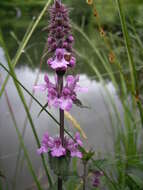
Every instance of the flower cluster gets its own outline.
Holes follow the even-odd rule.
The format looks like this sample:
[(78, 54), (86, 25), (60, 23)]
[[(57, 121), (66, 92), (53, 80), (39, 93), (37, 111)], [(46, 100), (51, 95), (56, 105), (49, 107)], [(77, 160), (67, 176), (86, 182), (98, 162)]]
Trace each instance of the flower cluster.
[(71, 67), (75, 66), (76, 60), (73, 54), (73, 52), (72, 45), (74, 41), (74, 38), (71, 33), (71, 28), (69, 20), (69, 11), (67, 7), (58, 1), (56, 0), (54, 4), (50, 9), (50, 23), (48, 28), (49, 32), (48, 39), (48, 47), (49, 51), (52, 55), (52, 57), (48, 59), (48, 63), (51, 67), (53, 69), (57, 71), (66, 70), (68, 66)]
[(50, 81), (47, 75), (45, 75), (44, 80), (45, 80), (45, 84), (39, 85), (34, 86), (34, 90), (38, 90), (43, 91), (47, 90), (48, 93), (47, 98), (48, 105), (49, 107), (53, 106), (57, 108), (59, 108), (63, 110), (69, 111), (72, 107), (73, 103), (77, 100), (77, 96), (76, 93), (79, 92), (86, 92), (87, 89), (81, 87), (77, 84), (79, 80), (79, 75), (76, 75), (75, 77), (71, 75), (68, 75), (66, 79), (66, 83), (62, 90), (60, 97), (58, 95), (58, 81), (56, 76), (55, 79), (55, 84), (51, 82)]
[(62, 145), (60, 137), (56, 136), (57, 137), (53, 137), (49, 136), (48, 132), (46, 133), (45, 133), (42, 140), (42, 144), (41, 148), (38, 149), (38, 152), (39, 154), (46, 153), (50, 152), (52, 157), (59, 157), (64, 156), (69, 152), (71, 156), (71, 157), (75, 157), (82, 158), (82, 154), (79, 150), (79, 146), (83, 146), (83, 144), (80, 138), (80, 134), (77, 132), (75, 135), (75, 136), (74, 140), (70, 139), (67, 137), (64, 138), (64, 145)]
[(103, 175), (103, 172), (101, 171), (96, 171), (94, 172), (93, 185), (95, 187), (99, 187), (100, 183), (100, 179)]

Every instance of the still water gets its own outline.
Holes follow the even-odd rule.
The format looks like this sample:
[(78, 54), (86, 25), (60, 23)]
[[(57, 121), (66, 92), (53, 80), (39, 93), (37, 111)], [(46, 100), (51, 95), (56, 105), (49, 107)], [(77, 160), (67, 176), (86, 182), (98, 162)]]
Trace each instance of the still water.
[[(85, 145), (89, 148), (91, 147), (97, 152), (99, 152), (103, 155), (113, 151), (113, 136), (109, 112), (111, 112), (114, 119), (114, 112), (112, 108), (107, 103), (108, 96), (106, 94), (105, 87), (98, 81), (92, 79), (88, 77), (86, 73), (80, 74), (80, 85), (84, 87), (88, 87), (88, 93), (79, 94), (80, 101), (82, 99), (83, 104), (89, 107), (89, 109), (82, 109), (75, 106), (74, 105), (70, 113), (75, 117), (86, 134), (88, 139), (84, 141)], [(0, 168), (3, 170), (6, 177), (10, 184), (14, 175), (16, 159), (17, 159), (19, 143), (17, 136), (6, 101), (4, 93), (0, 101)], [(55, 134), (58, 133), (58, 128), (54, 122), (47, 114), (43, 112), (39, 117), (37, 116), (40, 110), (40, 107), (34, 101), (30, 112), (32, 116), (39, 138), (41, 139), (43, 134), (47, 131), (51, 134)], [(26, 115), (15, 87), (11, 78), (10, 79), (6, 87), (7, 93), (16, 118), (17, 124), (21, 132), (23, 127)], [(24, 138), (25, 144), (29, 152), (32, 163), (39, 176), (42, 170), (42, 166), (39, 157), (36, 152), (36, 145), (35, 141), (29, 122), (26, 127), (26, 132)], [(20, 82), (31, 92), (35, 80), (38, 73), (38, 69), (32, 70), (27, 66), (23, 66), (15, 69), (17, 76)], [(25, 161), (24, 166), (22, 170), (20, 170), (19, 175), (17, 182), (17, 189), (22, 190), (29, 187), (32, 183), (32, 179), (30, 175)], [(113, 85), (111, 82), (107, 82), (106, 86), (115, 102), (118, 109), (121, 113), (121, 104), (117, 94)], [(46, 101), (46, 94), (38, 92), (34, 96), (44, 105)], [(0, 48), (0, 61), (5, 65), (7, 65), (2, 48)], [(4, 80), (7, 73), (1, 68), (0, 69), (1, 84), (3, 79)], [(66, 121), (65, 124), (69, 131), (75, 131), (69, 121)], [(39, 80), (38, 84), (42, 83), (44, 75), (46, 71), (41, 71)], [(54, 108), (49, 111), (58, 119), (58, 113)], [(23, 90), (27, 103), (30, 101), (30, 97)], [(50, 79), (53, 80), (53, 76), (50, 72), (49, 75)]]

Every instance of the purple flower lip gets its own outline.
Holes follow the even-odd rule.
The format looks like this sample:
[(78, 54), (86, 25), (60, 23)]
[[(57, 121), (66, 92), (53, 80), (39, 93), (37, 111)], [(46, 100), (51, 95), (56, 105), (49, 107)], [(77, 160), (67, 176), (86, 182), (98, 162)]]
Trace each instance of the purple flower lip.
[[(71, 54), (72, 53), (67, 52), (65, 48), (58, 48), (57, 50), (56, 48), (55, 58), (49, 58), (47, 62), (48, 65), (53, 69), (57, 71), (58, 70), (66, 70), (68, 66), (70, 67), (74, 67), (76, 62), (75, 56), (74, 58)], [(65, 45), (67, 45), (65, 41), (64, 44)]]
[(48, 59), (47, 63), (49, 64), (47, 65), (50, 65), (52, 69), (57, 70), (66, 70), (67, 66), (68, 66), (69, 62), (68, 62), (64, 59), (64, 55), (66, 51), (66, 50), (62, 48), (57, 48), (59, 49), (56, 49), (55, 57), (56, 56), (53, 60), (52, 58)]
[(48, 133), (49, 132), (46, 132), (43, 137), (42, 141), (42, 145), (41, 146), (37, 151), (38, 154), (46, 153), (50, 152), (52, 157), (58, 157), (65, 156), (67, 152), (70, 152), (71, 157), (75, 157), (82, 158), (82, 153), (78, 150), (79, 146), (83, 145), (83, 144), (80, 138), (80, 134), (77, 132), (75, 135), (75, 143), (73, 140), (66, 137), (64, 139), (64, 148), (62, 145), (60, 137), (50, 137)]

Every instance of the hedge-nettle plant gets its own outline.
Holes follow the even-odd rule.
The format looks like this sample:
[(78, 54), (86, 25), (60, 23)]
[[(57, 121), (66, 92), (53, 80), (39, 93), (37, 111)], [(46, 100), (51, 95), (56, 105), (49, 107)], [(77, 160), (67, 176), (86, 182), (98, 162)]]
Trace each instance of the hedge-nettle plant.
[[(41, 147), (38, 151), (39, 154), (48, 153), (51, 167), (58, 176), (58, 189), (61, 190), (62, 188), (62, 182), (66, 174), (62, 171), (65, 169), (61, 169), (61, 167), (68, 168), (69, 164), (67, 161), (67, 159), (69, 163), (71, 157), (75, 157), (82, 158), (82, 153), (79, 147), (82, 147), (84, 145), (80, 139), (80, 134), (76, 133), (74, 138), (72, 139), (64, 135), (64, 110), (69, 111), (72, 107), (72, 105), (78, 101), (77, 96), (77, 92), (82, 92), (86, 91), (86, 88), (83, 88), (78, 85), (79, 79), (79, 75), (74, 76), (68, 75), (65, 80), (65, 85), (63, 79), (66, 72), (69, 68), (73, 68), (76, 63), (76, 59), (73, 50), (72, 46), (74, 41), (74, 38), (71, 33), (71, 28), (69, 20), (69, 9), (59, 1), (55, 0), (53, 6), (49, 9), (50, 15), (50, 21), (48, 29), (49, 30), (48, 39), (48, 51), (50, 56), (47, 62), (48, 66), (55, 71), (55, 83), (51, 82), (46, 74), (44, 78), (45, 83), (41, 85), (34, 86), (35, 90), (47, 91), (47, 102), (49, 107), (53, 106), (54, 107), (59, 109), (60, 117), (60, 135), (53, 137), (49, 136), (48, 132), (44, 134)], [(59, 168), (54, 169), (55, 162), (59, 164)], [(64, 162), (64, 165), (61, 164)], [(65, 170), (67, 172), (68, 169)]]

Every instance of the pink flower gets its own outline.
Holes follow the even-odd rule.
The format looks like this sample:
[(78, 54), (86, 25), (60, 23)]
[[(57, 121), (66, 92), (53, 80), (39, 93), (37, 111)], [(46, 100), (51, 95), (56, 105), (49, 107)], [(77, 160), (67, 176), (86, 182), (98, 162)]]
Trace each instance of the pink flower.
[(80, 139), (80, 134), (77, 132), (75, 136), (75, 141), (77, 142), (75, 142), (71, 139), (68, 141), (67, 148), (70, 152), (71, 153), (71, 157), (75, 157), (82, 158), (82, 154), (79, 150), (79, 146), (83, 146), (83, 144), (81, 140)]
[(51, 140), (52, 141), (54, 140), (50, 137), (49, 136), (48, 132), (46, 132), (43, 137), (42, 142), (42, 146), (37, 150), (38, 154), (47, 153), (48, 152), (49, 144), (49, 143), (52, 144)]
[(76, 142), (73, 141), (73, 140), (66, 137), (64, 139), (65, 143), (64, 141), (64, 148), (62, 145), (60, 137), (50, 137), (48, 133), (45, 133), (42, 140), (42, 144), (40, 148), (37, 150), (38, 154), (46, 153), (50, 152), (52, 157), (58, 157), (65, 156), (68, 150), (70, 153), (71, 157), (75, 157), (82, 158), (82, 154), (79, 149), (79, 145), (81, 146), (83, 145), (81, 140), (80, 139), (80, 135), (81, 134), (77, 133), (76, 132), (75, 139)]
[(54, 87), (54, 83), (53, 85), (49, 80), (48, 76), (46, 74), (44, 77), (45, 84), (37, 85), (36, 84), (33, 88), (35, 91), (39, 90), (40, 91), (45, 91), (46, 89)]
[(70, 147), (71, 157), (75, 157), (82, 158), (82, 154), (78, 149), (78, 145), (76, 144), (74, 144)]
[[(46, 91), (47, 89), (47, 99), (48, 105), (49, 107), (53, 106), (56, 108), (60, 108), (63, 110), (70, 111), (74, 102), (75, 100), (76, 102), (77, 97), (76, 93), (79, 92), (86, 92), (87, 90), (88, 89), (84, 88), (81, 87), (77, 84), (79, 80), (79, 75), (75, 76), (75, 77), (71, 75), (67, 76), (66, 81), (66, 83), (62, 90), (61, 96), (59, 98), (58, 94), (58, 90), (57, 77), (55, 77), (55, 84), (51, 83), (47, 75), (46, 74), (44, 78), (45, 84), (38, 85), (34, 86), (34, 90)], [(63, 57), (59, 54), (58, 57), (61, 58)]]
[(62, 156), (66, 154), (66, 149), (62, 146), (61, 141), (62, 140), (58, 137), (53, 138), (51, 137), (50, 137), (48, 133), (45, 133), (42, 140), (42, 146), (37, 150), (38, 154), (46, 153), (50, 151), (52, 156), (54, 157), (58, 157)]
[(83, 144), (80, 138), (80, 133), (78, 132), (76, 132), (75, 137), (75, 139), (78, 144), (78, 145), (83, 146)]

